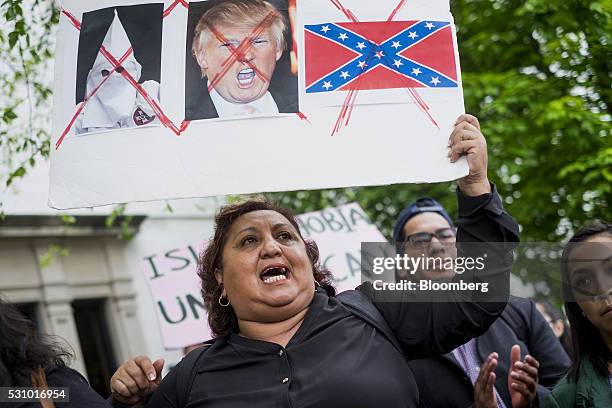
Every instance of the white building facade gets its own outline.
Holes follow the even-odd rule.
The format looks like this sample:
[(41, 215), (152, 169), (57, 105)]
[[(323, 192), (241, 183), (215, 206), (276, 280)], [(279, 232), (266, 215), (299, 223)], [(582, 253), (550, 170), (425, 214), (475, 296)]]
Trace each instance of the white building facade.
[[(155, 306), (140, 264), (144, 257), (208, 239), (212, 233), (213, 217), (220, 204), (217, 199), (180, 200), (172, 202), (138, 203), (128, 205), (125, 214), (132, 218), (128, 230), (134, 237), (129, 240), (120, 239), (121, 227), (106, 227), (105, 222), (113, 207), (64, 211), (60, 212), (47, 207), (47, 167), (39, 166), (0, 197), (5, 215), (4, 221), (0, 221), (0, 296), (19, 307), (32, 318), (43, 332), (60, 336), (72, 347), (75, 357), (72, 367), (88, 377), (93, 388), (104, 395), (108, 392), (108, 380), (119, 364), (133, 356), (144, 355), (154, 358), (165, 358), (167, 367), (179, 361), (183, 353), (179, 350), (164, 350), (155, 312)], [(74, 217), (74, 222), (67, 224), (61, 219), (62, 214)]]

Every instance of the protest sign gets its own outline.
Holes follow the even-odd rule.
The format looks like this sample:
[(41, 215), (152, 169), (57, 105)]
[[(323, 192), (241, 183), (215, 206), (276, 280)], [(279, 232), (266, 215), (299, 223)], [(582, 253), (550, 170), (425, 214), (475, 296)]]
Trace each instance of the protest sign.
[(355, 203), (305, 214), (298, 216), (298, 223), (305, 239), (315, 241), (319, 248), (321, 265), (332, 272), (337, 292), (354, 289), (361, 283), (361, 242), (386, 242), (385, 238), (375, 225), (371, 222), (363, 210)]
[(200, 292), (200, 280), (197, 274), (197, 265), (198, 255), (203, 247), (202, 243), (194, 245), (187, 245), (169, 249), (164, 252), (144, 255), (140, 260), (141, 268), (151, 292), (164, 346), (167, 349), (176, 349), (194, 345), (213, 337), (207, 322), (207, 313)]
[[(200, 281), (197, 275), (197, 264), (198, 256), (205, 244), (202, 243), (171, 248), (162, 252), (144, 255), (140, 260), (141, 268), (149, 286), (155, 306), (164, 346), (169, 349), (183, 348), (210, 339), (212, 335), (207, 323), (207, 316), (200, 292)], [(356, 203), (304, 214), (296, 217), (305, 240), (314, 240), (319, 247), (321, 264), (333, 273), (335, 287), (338, 292), (353, 289), (361, 283), (361, 260), (360, 251), (362, 242), (385, 242), (385, 238)]]
[(149, 2), (134, 0), (66, 0), (62, 2), (55, 64), (54, 107), (49, 205), (63, 209), (137, 201), (272, 191), (451, 180), (468, 174), (465, 160), (449, 164), (446, 145), (456, 119), (464, 110), (455, 28), (447, 0), (432, 0), (427, 2), (339, 0), (230, 0)]

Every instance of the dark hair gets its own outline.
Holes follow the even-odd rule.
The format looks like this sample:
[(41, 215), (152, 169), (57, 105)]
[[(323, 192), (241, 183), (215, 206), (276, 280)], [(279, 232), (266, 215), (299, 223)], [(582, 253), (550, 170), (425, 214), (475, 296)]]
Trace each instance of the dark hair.
[(612, 234), (612, 224), (605, 222), (595, 222), (584, 227), (575, 233), (563, 250), (561, 261), (561, 269), (563, 285), (563, 291), (565, 302), (565, 310), (570, 324), (572, 344), (572, 363), (568, 372), (568, 377), (574, 381), (578, 380), (581, 358), (589, 358), (591, 363), (598, 374), (605, 378), (609, 376), (608, 366), (612, 359), (612, 353), (607, 346), (598, 328), (589, 321), (578, 304), (575, 300), (567, 265), (570, 254), (578, 242), (583, 242), (594, 236), (601, 234)]
[(31, 375), (34, 370), (51, 366), (64, 367), (73, 356), (68, 347), (56, 337), (39, 333), (33, 323), (28, 319), (14, 306), (0, 298), (0, 386), (31, 386)]
[(284, 216), (297, 231), (300, 237), (305, 243), (307, 254), (312, 266), (314, 278), (327, 292), (330, 296), (335, 295), (335, 290), (332, 285), (332, 274), (320, 265), (318, 248), (315, 242), (303, 239), (299, 226), (291, 210), (278, 206), (272, 202), (265, 199), (258, 199), (225, 206), (220, 209), (215, 218), (215, 228), (213, 237), (210, 241), (200, 257), (198, 267), (198, 274), (201, 279), (201, 291), (205, 305), (208, 311), (208, 322), (215, 337), (222, 336), (238, 330), (237, 318), (232, 307), (222, 307), (218, 304), (218, 300), (222, 293), (223, 288), (217, 281), (215, 275), (215, 269), (221, 269), (222, 261), (222, 254), (227, 238), (227, 234), (232, 225), (240, 216), (254, 211), (269, 210), (274, 211)]
[(564, 314), (547, 300), (545, 299), (536, 299), (537, 304), (541, 305), (545, 313), (550, 317), (551, 323), (555, 323), (560, 320), (563, 325), (563, 332), (559, 339), (561, 344), (567, 353), (568, 355), (572, 355), (572, 342), (570, 334), (570, 329), (566, 318)]
[(448, 222), (450, 227), (454, 227), (454, 224), (450, 216), (441, 204), (431, 197), (422, 197), (407, 205), (400, 213), (395, 222), (393, 230), (393, 238), (394, 242), (401, 242), (405, 240), (404, 227), (409, 220), (416, 215), (427, 212), (433, 212), (438, 214), (444, 218)]

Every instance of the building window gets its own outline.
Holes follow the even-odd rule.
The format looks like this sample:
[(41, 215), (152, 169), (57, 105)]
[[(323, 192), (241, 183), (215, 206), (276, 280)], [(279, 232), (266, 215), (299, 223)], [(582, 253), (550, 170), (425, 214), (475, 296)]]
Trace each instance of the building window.
[(72, 304), (73, 311), (84, 361), (91, 387), (101, 395), (106, 398), (110, 395), (109, 382), (112, 375), (117, 368), (115, 355), (112, 347), (105, 309), (105, 299), (89, 299), (85, 300), (75, 300)]

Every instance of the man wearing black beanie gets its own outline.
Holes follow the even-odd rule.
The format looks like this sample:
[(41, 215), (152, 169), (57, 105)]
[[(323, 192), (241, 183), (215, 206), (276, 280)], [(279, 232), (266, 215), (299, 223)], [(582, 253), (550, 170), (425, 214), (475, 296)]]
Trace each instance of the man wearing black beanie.
[[(517, 392), (513, 390), (512, 379), (509, 374), (511, 362), (535, 366), (535, 378), (537, 386), (530, 395), (532, 407), (542, 403), (549, 390), (564, 374), (569, 366), (569, 358), (532, 301), (511, 297), (503, 313), (484, 334), (455, 349), (449, 353), (422, 360), (412, 360), (409, 364), (415, 375), (422, 406), (433, 407), (515, 407), (523, 405), (517, 403)], [(444, 208), (433, 198), (423, 197), (408, 205), (399, 215), (394, 226), (393, 237), (397, 245), (407, 253), (416, 250), (424, 252), (428, 257), (456, 257), (455, 243), (456, 239), (453, 221)], [(414, 275), (398, 270), (396, 276), (399, 281), (422, 278), (438, 281), (452, 280), (456, 273), (452, 268), (421, 270)], [(484, 373), (495, 371), (495, 386), (493, 392), (485, 386), (486, 380)], [(495, 186), (491, 184), (492, 200), (501, 202), (495, 190)], [(525, 356), (525, 361), (520, 360), (520, 355)], [(488, 358), (492, 354), (496, 357)]]

